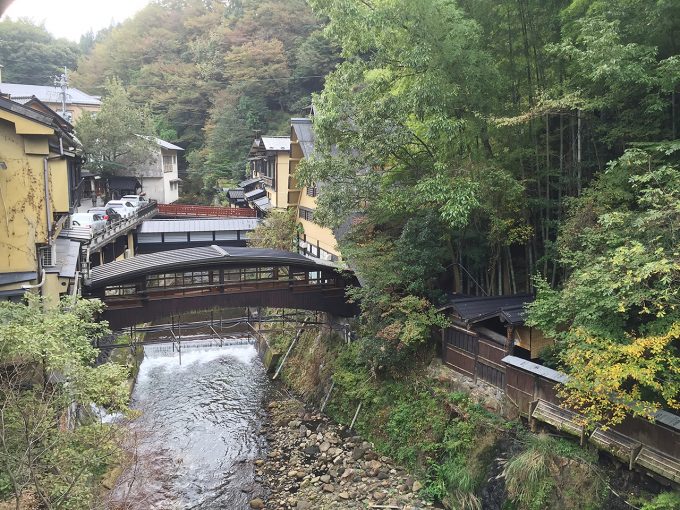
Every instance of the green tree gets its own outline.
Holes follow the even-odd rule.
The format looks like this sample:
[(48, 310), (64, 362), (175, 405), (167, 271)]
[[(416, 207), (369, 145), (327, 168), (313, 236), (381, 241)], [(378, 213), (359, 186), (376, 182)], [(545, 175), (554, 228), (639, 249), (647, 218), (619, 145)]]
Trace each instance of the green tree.
[(125, 411), (128, 397), (127, 368), (109, 363), (96, 367), (92, 366), (97, 352), (92, 346), (92, 342), (107, 332), (105, 325), (93, 320), (102, 307), (99, 301), (65, 299), (58, 307), (48, 308), (38, 298), (30, 298), (27, 305), (4, 302), (0, 304), (0, 362), (4, 366), (0, 378), (0, 478), (9, 488), (9, 495), (13, 496), (18, 509), (21, 496), (26, 490), (34, 493), (43, 508), (77, 509), (90, 507), (95, 500), (98, 480), (109, 466), (119, 459), (120, 453), (116, 445), (117, 428), (94, 421), (78, 418), (86, 415), (92, 403), (114, 411)]
[(107, 83), (107, 95), (102, 102), (101, 110), (95, 114), (85, 112), (76, 124), (76, 132), (84, 147), (87, 160), (85, 167), (100, 174), (109, 175), (122, 169), (133, 168), (146, 162), (150, 156), (150, 149), (154, 143), (148, 138), (155, 132), (148, 108), (136, 106), (130, 99), (122, 84), (114, 79)]
[(248, 236), (248, 245), (253, 247), (274, 249), (286, 251), (293, 251), (297, 245), (297, 236), (299, 232), (296, 217), (296, 212), (293, 208), (285, 211), (274, 210), (268, 213), (264, 221), (257, 226)]
[(558, 290), (552, 290), (545, 284), (540, 285), (537, 299), (530, 309), (530, 322), (559, 341), (561, 363), (571, 378), (564, 390), (567, 402), (584, 413), (593, 421), (618, 423), (629, 413), (649, 418), (660, 408), (680, 410), (680, 257), (677, 225), (680, 220), (680, 167), (678, 160), (679, 143), (672, 142), (638, 146), (610, 164), (607, 172), (600, 175), (592, 187), (574, 202), (571, 214), (561, 233), (560, 251), (562, 262), (569, 270), (569, 276)]
[(35, 25), (26, 20), (13, 21), (5, 18), (0, 24), (0, 61), (3, 65), (3, 81), (10, 83), (41, 85), (53, 85), (54, 77), (63, 73), (64, 65), (69, 69), (75, 69), (80, 53), (78, 45), (65, 39), (56, 39), (41, 25)]

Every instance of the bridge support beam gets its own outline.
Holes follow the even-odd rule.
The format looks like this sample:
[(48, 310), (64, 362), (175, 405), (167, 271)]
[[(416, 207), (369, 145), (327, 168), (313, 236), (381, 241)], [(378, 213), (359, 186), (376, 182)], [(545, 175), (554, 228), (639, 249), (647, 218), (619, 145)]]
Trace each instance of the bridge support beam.
[(134, 236), (132, 231), (129, 231), (127, 235), (127, 242), (128, 256), (130, 257), (134, 257), (135, 255), (134, 242)]

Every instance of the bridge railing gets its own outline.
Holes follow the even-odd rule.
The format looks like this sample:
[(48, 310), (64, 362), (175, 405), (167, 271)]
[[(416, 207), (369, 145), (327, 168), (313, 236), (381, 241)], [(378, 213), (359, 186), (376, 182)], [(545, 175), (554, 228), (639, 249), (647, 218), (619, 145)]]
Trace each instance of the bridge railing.
[(229, 217), (254, 218), (258, 215), (254, 209), (246, 208), (238, 208), (210, 206), (171, 204), (158, 204), (158, 211), (160, 215), (175, 216), (200, 217)]
[(111, 239), (123, 234), (142, 221), (154, 216), (158, 211), (158, 205), (154, 202), (137, 209), (131, 216), (109, 223), (103, 231), (95, 235), (93, 235), (89, 244), (99, 246), (97, 245), (105, 244)]
[(307, 280), (287, 279), (251, 280), (216, 282), (197, 285), (170, 287), (150, 287), (140, 288), (139, 284), (130, 284), (106, 288), (102, 298), (108, 307), (124, 306), (128, 303), (143, 300), (159, 300), (178, 297), (185, 297), (235, 292), (245, 292), (281, 289), (288, 289), (294, 292), (303, 292), (307, 290), (336, 289), (343, 287), (334, 277), (322, 277)]

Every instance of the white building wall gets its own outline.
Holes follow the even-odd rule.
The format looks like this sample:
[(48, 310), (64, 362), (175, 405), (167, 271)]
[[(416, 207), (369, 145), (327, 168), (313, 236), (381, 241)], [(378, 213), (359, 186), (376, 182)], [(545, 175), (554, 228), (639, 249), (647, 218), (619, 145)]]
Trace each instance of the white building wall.
[(143, 190), (146, 194), (147, 199), (151, 200), (155, 200), (159, 203), (167, 203), (165, 200), (165, 179), (161, 177), (144, 177), (142, 182)]
[[(161, 149), (161, 159), (163, 174), (163, 183), (164, 201), (160, 201), (158, 202), (168, 204), (176, 201), (179, 197), (179, 187), (178, 183), (173, 184), (172, 181), (178, 179), (177, 151), (173, 150)], [(172, 164), (165, 164), (168, 158), (172, 159)]]

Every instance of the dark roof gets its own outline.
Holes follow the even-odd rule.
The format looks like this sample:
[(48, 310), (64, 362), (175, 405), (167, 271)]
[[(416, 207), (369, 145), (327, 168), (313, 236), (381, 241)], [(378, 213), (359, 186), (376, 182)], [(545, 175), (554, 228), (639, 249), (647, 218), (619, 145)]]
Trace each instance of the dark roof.
[(520, 325), (524, 323), (525, 317), (525, 313), (524, 309), (525, 305), (533, 301), (534, 297), (530, 294), (516, 294), (518, 295), (496, 296), (484, 296), (472, 297), (465, 295), (452, 295), (446, 304), (439, 309), (452, 309), (460, 318), (466, 322), (471, 323), (482, 321), (490, 318), (497, 317), (502, 321), (512, 325)]
[(244, 197), (248, 200), (253, 200), (261, 197), (265, 195), (266, 191), (262, 189), (256, 189), (251, 191), (244, 193)]
[(310, 157), (314, 151), (314, 134), (311, 119), (305, 118), (291, 118), (291, 125), (294, 131), (302, 151), (305, 158)]
[(159, 219), (145, 220), (140, 226), (138, 231), (140, 234), (153, 233), (184, 232), (241, 231), (249, 231), (254, 229), (259, 224), (260, 220), (256, 218), (212, 218), (208, 219)]
[(262, 179), (258, 177), (254, 177), (243, 181), (237, 184), (240, 188), (244, 188), (262, 181)]
[(6, 272), (4, 273), (0, 273), (0, 285), (12, 284), (21, 282), (25, 282), (37, 279), (37, 272)]
[(244, 192), (243, 188), (231, 188), (233, 189), (228, 189), (226, 192), (228, 198), (233, 199), (244, 199)]
[(73, 132), (73, 127), (72, 123), (68, 121), (35, 96), (34, 96), (23, 104), (26, 106), (33, 108), (34, 106), (38, 106), (42, 108), (40, 112), (50, 116), (65, 130), (69, 132)]
[(212, 245), (211, 246), (181, 249), (148, 254), (142, 254), (126, 259), (97, 266), (91, 269), (89, 278), (86, 284), (89, 288), (98, 288), (108, 285), (124, 282), (139, 276), (167, 271), (171, 272), (188, 270), (195, 267), (234, 265), (263, 264), (277, 266), (294, 265), (306, 267), (319, 268), (324, 267), (299, 254), (283, 251), (267, 249), (224, 247)]
[(46, 114), (8, 99), (0, 96), (0, 107), (4, 109), (48, 126), (53, 126), (53, 118)]
[(135, 177), (117, 176), (113, 176), (108, 178), (109, 187), (114, 189), (121, 190), (126, 190), (135, 189), (140, 186), (138, 179)]

